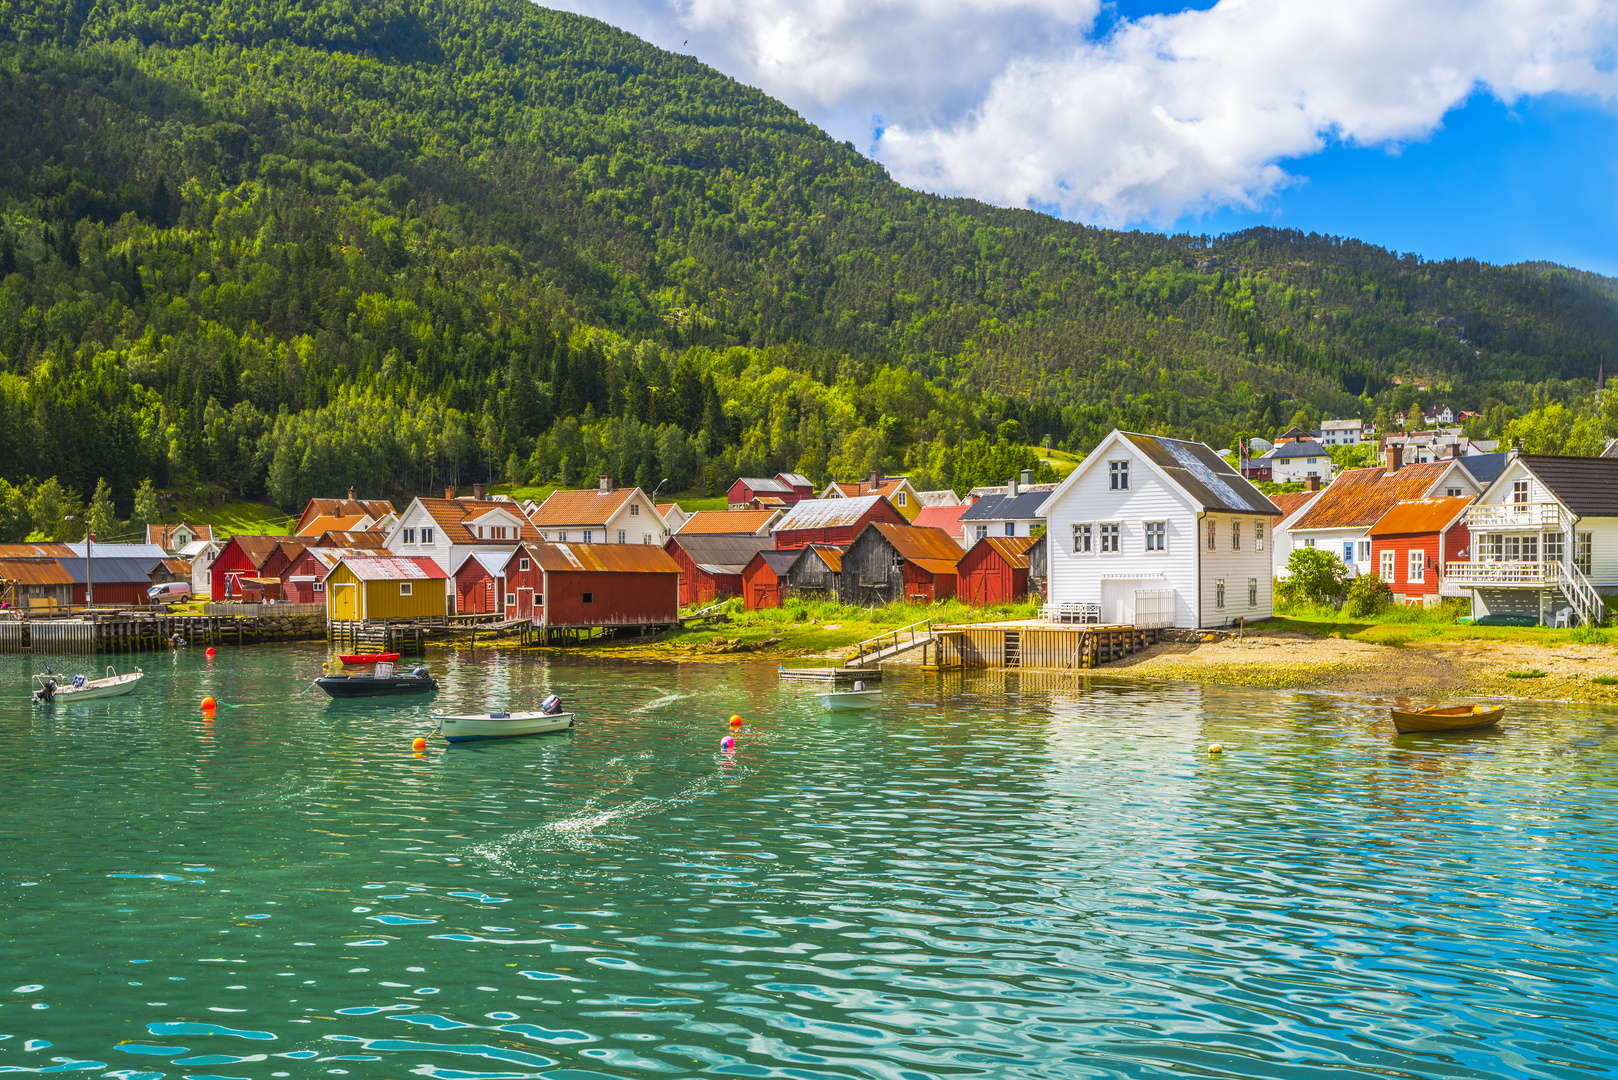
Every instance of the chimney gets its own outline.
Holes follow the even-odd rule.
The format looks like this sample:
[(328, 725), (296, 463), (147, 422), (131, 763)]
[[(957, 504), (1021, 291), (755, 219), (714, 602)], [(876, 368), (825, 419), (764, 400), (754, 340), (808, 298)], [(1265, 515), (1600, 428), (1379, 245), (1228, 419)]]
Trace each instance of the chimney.
[(444, 498), (448, 500), (453, 500), (455, 497), (455, 488), (452, 486), (446, 486), (444, 494)]
[(357, 501), (357, 490), (352, 486), (348, 490), (348, 495), (347, 497), (349, 501)]
[(473, 496), (475, 500), (482, 501), (485, 499), (486, 485), (481, 483), (475, 483), (473, 486)]
[(882, 471), (873, 469), (870, 473), (869, 478), (869, 486), (873, 491), (882, 483)]
[(599, 490), (602, 492), (611, 492), (613, 489), (612, 478), (608, 475), (601, 475), (599, 478)]
[(1461, 447), (1458, 440), (1449, 444), (1449, 457), (1453, 460), (1461, 458)]
[(1313, 474), (1307, 476), (1305, 481), (1307, 491), (1312, 493), (1320, 491), (1320, 476)]
[(1395, 473), (1402, 467), (1403, 445), (1398, 443), (1391, 443), (1387, 450), (1387, 473)]
[(1008, 481), (1007, 490), (1007, 497), (1014, 498), (1019, 495), (1019, 486), (1017, 478), (1013, 477)]
[(1021, 472), (1021, 483), (1024, 485), (1031, 485), (1033, 482), (1033, 471), (1030, 469), (1023, 469)]

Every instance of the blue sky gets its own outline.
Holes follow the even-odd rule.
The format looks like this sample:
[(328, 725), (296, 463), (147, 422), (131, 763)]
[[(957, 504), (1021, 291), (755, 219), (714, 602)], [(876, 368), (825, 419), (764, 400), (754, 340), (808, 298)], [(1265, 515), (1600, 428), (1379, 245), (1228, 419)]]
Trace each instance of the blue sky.
[(1347, 236), (1431, 258), (1470, 257), (1498, 263), (1545, 260), (1618, 276), (1618, 4), (1608, 0), (1356, 0), (1352, 3), (1234, 0), (1195, 5), (1058, 0), (553, 0), (557, 5), (595, 16), (763, 89), (884, 163), (897, 180), (920, 189), (1042, 209), (1091, 224), (1217, 234), (1263, 224)]

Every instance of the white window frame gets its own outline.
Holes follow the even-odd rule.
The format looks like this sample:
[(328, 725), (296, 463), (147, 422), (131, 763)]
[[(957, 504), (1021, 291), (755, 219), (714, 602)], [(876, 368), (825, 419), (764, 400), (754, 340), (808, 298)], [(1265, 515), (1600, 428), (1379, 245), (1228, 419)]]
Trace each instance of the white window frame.
[(630, 516), (639, 516), (640, 510), (639, 504), (632, 502), (629, 508), (629, 512)]
[(1591, 571), (1591, 567), (1593, 544), (1593, 537), (1591, 532), (1575, 532), (1574, 564), (1581, 572), (1588, 576)]
[(1129, 489), (1129, 459), (1117, 459), (1108, 461), (1109, 467), (1110, 486), (1109, 490), (1120, 491)]
[(1356, 563), (1370, 563), (1372, 559), (1372, 541), (1368, 540), (1362, 540), (1357, 542), (1356, 558)]
[(626, 544), (626, 530), (621, 529), (617, 531), (617, 542), (620, 544)]
[(1216, 545), (1216, 538), (1217, 522), (1210, 518), (1207, 523), (1207, 534), (1206, 538), (1207, 550), (1212, 551), (1217, 550)]
[(524, 572), (529, 571), (531, 567), (530, 560), (525, 558), (519, 560), (519, 571)]
[(903, 491), (896, 492), (896, 504), (902, 507), (907, 505), (907, 493)]
[(415, 528), (405, 528), (403, 531), (403, 543), (408, 544), (415, 544), (417, 532)]
[(1121, 523), (1115, 522), (1105, 522), (1099, 524), (1100, 542), (1100, 554), (1121, 554)]
[(582, 534), (582, 543), (593, 543), (593, 530), (585, 529)]
[(506, 606), (516, 606), (516, 593), (505, 593), (506, 598), (505, 603)]
[(318, 593), (325, 591), (325, 581), (317, 581), (312, 584), (312, 591)]
[(1248, 606), (1251, 608), (1257, 608), (1258, 578), (1248, 578)]
[(653, 534), (643, 534), (643, 545), (653, 545)]
[(1094, 554), (1093, 539), (1093, 526), (1088, 523), (1076, 523), (1072, 526), (1073, 534), (1072, 554)]
[(1261, 553), (1264, 549), (1264, 525), (1263, 521), (1254, 521), (1254, 532), (1256, 551)]
[(420, 533), (420, 544), (429, 545), (434, 542), (434, 529), (423, 527)]
[(1379, 576), (1384, 583), (1392, 584), (1395, 580), (1396, 570), (1396, 551), (1391, 548), (1385, 548), (1380, 552), (1379, 563)]
[(1529, 501), (1529, 482), (1525, 480), (1515, 480), (1512, 487), (1512, 505), (1526, 505)]
[(1231, 551), (1240, 551), (1240, 524), (1239, 520), (1232, 520), (1231, 525)]
[(399, 593), (400, 597), (413, 595), (413, 583), (409, 582), (399, 582)]
[(1226, 605), (1225, 578), (1218, 578), (1215, 582), (1215, 608), (1222, 611)]
[(1167, 527), (1167, 521), (1160, 520), (1143, 522), (1144, 540), (1144, 550), (1148, 553), (1166, 553)]
[(986, 538), (988, 534), (988, 525), (977, 525), (975, 528), (975, 535), (974, 539), (980, 540)]
[(1414, 584), (1425, 584), (1425, 571), (1426, 553), (1424, 549), (1409, 549), (1407, 556), (1407, 583)]

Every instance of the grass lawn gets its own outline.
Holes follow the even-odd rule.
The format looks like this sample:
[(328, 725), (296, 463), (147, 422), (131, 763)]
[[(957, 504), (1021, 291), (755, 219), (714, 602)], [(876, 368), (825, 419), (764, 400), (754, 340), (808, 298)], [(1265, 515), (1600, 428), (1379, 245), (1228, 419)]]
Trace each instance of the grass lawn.
[(1040, 447), (1033, 448), (1051, 462), (1052, 469), (1057, 473), (1059, 478), (1064, 479), (1082, 462), (1083, 456), (1070, 453), (1057, 449), (1046, 450)]
[(289, 535), (296, 518), (269, 504), (243, 501), (198, 507), (183, 507), (174, 515), (176, 522), (181, 518), (196, 524), (206, 524), (213, 527), (216, 537), (223, 539), (236, 534), (261, 535)]
[(1301, 633), (1319, 637), (1339, 637), (1382, 645), (1433, 644), (1475, 641), (1507, 641), (1553, 648), (1569, 643), (1604, 644), (1614, 639), (1614, 631), (1600, 628), (1559, 629), (1544, 627), (1475, 626), (1456, 622), (1456, 609), (1392, 606), (1371, 617), (1355, 617), (1328, 607), (1299, 605), (1277, 613), (1277, 617), (1254, 628), (1259, 633), (1286, 632)]

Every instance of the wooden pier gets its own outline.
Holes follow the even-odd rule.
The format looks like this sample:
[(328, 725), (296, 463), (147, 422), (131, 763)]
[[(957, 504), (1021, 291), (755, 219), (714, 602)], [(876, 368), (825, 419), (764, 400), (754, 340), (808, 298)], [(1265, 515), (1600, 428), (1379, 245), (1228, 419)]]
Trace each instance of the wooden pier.
[[(176, 634), (189, 646), (242, 645), (289, 636), (273, 630), (270, 616), (174, 615), (116, 610), (89, 610), (68, 618), (0, 619), (0, 652), (77, 653), (128, 653), (167, 650)], [(312, 631), (292, 636), (319, 636)]]
[(1131, 655), (1159, 642), (1162, 629), (1121, 624), (1089, 624), (1067, 625), (1031, 621), (1023, 622), (933, 627), (933, 640), (922, 652), (922, 666), (933, 671), (966, 668), (1018, 668), (1054, 670), (1087, 669)]

